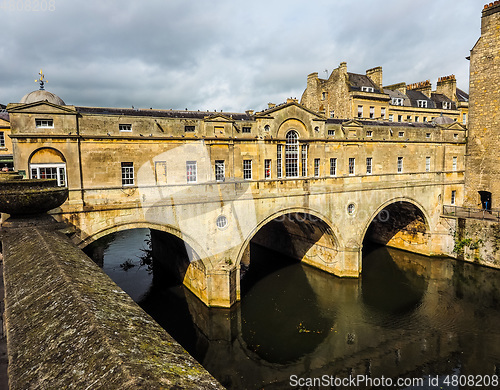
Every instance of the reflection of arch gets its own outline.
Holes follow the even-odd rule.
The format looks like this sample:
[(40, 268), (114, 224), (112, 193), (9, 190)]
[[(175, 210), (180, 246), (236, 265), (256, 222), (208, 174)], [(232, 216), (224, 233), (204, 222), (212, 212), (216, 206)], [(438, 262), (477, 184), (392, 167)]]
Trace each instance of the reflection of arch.
[(340, 232), (330, 220), (323, 215), (311, 209), (303, 208), (287, 208), (271, 214), (259, 222), (248, 235), (240, 247), (236, 260), (236, 266), (238, 267), (250, 242), (254, 237), (264, 226), (280, 217), (290, 214), (302, 214), (309, 215), (318, 220), (314, 221), (311, 218), (311, 222), (317, 223), (319, 222), (327, 228), (330, 234), (329, 237), (332, 241), (333, 246), (337, 248), (342, 247), (342, 241)]
[(35, 179), (56, 179), (59, 186), (66, 186), (67, 181), (66, 168), (66, 160), (63, 154), (56, 149), (49, 147), (43, 147), (32, 152), (28, 159), (30, 178)]
[(78, 243), (79, 248), (83, 248), (102, 237), (115, 232), (137, 228), (148, 228), (172, 234), (183, 241), (192, 248), (193, 253), (188, 253), (191, 262), (202, 259), (204, 264), (211, 267), (211, 263), (206, 260), (207, 256), (205, 252), (192, 237), (188, 236), (177, 229), (169, 225), (163, 225), (146, 222), (136, 222), (132, 223), (126, 223), (105, 228), (90, 235)]

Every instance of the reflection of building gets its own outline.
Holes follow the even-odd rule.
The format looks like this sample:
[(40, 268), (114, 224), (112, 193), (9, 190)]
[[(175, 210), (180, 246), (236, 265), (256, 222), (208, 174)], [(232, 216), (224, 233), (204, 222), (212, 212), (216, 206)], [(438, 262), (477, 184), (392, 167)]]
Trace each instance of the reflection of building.
[(12, 143), (10, 137), (10, 126), (9, 115), (6, 110), (6, 106), (0, 104), (0, 170), (13, 169), (13, 156)]
[(308, 76), (306, 88), (301, 99), (301, 103), (310, 109), (321, 113), (331, 118), (350, 118), (386, 120), (393, 122), (430, 122), (441, 116), (446, 116), (466, 126), (468, 117), (468, 94), (456, 87), (456, 80), (454, 75), (439, 78), (436, 90), (432, 91), (430, 80), (409, 85), (402, 83), (382, 87), (382, 67), (367, 70), (365, 75), (347, 72), (347, 65), (344, 61), (340, 66), (331, 73), (328, 79), (320, 79), (317, 73), (313, 73)]
[(500, 47), (499, 31), (500, 27), (500, 6), (496, 1), (494, 4), (486, 5), (482, 12), (481, 27), (481, 36), (471, 51), (470, 60), (470, 88), (471, 102), (468, 144), (466, 192), (466, 202), (470, 207), (498, 208), (500, 204), (500, 143), (499, 134), (500, 118), (498, 85), (500, 84), (499, 59), (498, 54)]

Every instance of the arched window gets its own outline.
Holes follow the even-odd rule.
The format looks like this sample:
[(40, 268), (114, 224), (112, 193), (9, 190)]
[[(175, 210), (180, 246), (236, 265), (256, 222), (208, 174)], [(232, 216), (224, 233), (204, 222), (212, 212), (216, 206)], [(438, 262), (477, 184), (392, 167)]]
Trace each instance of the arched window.
[(299, 153), (299, 149), (298, 134), (295, 130), (291, 130), (286, 134), (285, 157), (285, 173), (286, 177), (298, 177), (298, 173), (299, 171), (298, 167), (299, 159), (298, 161)]
[(67, 186), (66, 163), (64, 156), (57, 150), (50, 148), (42, 148), (33, 153), (29, 160), (30, 178), (35, 179), (57, 179), (57, 186)]

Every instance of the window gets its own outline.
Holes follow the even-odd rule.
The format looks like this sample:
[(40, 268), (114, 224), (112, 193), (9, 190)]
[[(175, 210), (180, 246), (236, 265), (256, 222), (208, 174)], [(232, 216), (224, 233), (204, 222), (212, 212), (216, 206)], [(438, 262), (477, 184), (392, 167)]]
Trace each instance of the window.
[(397, 171), (398, 173), (402, 173), (403, 171), (403, 157), (398, 157), (397, 164)]
[(403, 116), (402, 115), (398, 115), (398, 122), (402, 122), (403, 120)]
[(455, 171), (457, 170), (457, 158), (455, 155), (452, 160), (452, 170)]
[(334, 118), (335, 117), (335, 113), (334, 110), (331, 110), (330, 113), (330, 118)]
[(455, 140), (458, 139), (458, 133), (455, 133), (453, 136), (453, 137)]
[(123, 162), (122, 161), (121, 166), (122, 186), (129, 186), (134, 185), (134, 171), (133, 162)]
[(462, 122), (465, 126), (467, 122), (467, 115), (468, 114), (464, 113), (462, 115)]
[(243, 178), (246, 180), (251, 180), (252, 178), (252, 160), (243, 160)]
[(335, 130), (331, 129), (330, 129), (327, 131), (327, 135), (330, 136), (335, 136)]
[(449, 102), (442, 102), (442, 108), (445, 109), (451, 109), (451, 103)]
[(278, 178), (281, 178), (282, 176), (282, 146), (284, 145), (278, 144), (277, 147), (277, 174)]
[(195, 161), (186, 161), (186, 178), (188, 183), (193, 183), (197, 181), (197, 162)]
[(37, 128), (52, 128), (54, 127), (52, 119), (35, 119), (35, 123)]
[(383, 107), (381, 109), (381, 118), (384, 119), (385, 119), (386, 113), (386, 109), (387, 108)]
[(336, 173), (337, 167), (337, 158), (330, 158), (330, 176), (336, 176), (337, 172)]
[(361, 91), (366, 92), (374, 92), (374, 88), (372, 87), (362, 86), (361, 89)]
[(403, 106), (403, 98), (392, 98), (391, 101), (392, 105)]
[(155, 161), (155, 176), (156, 184), (166, 184), (167, 182), (167, 166), (166, 161)]
[(265, 125), (264, 128), (264, 129), (266, 132), (270, 131), (270, 126), (269, 125)]
[(375, 116), (375, 108), (374, 106), (370, 106), (369, 118), (370, 117), (372, 120)]
[(185, 132), (194, 132), (195, 130), (195, 126), (191, 125), (186, 125), (184, 128)]
[(219, 229), (223, 229), (228, 225), (228, 221), (226, 216), (222, 215), (220, 215), (216, 220), (216, 225)]
[(426, 138), (429, 139), (431, 138), (431, 133), (426, 133)]
[(366, 132), (366, 137), (372, 137), (373, 135), (373, 131), (369, 130), (367, 131)]
[(265, 179), (267, 179), (271, 178), (271, 159), (265, 159), (264, 162), (264, 171), (265, 169), (264, 175)]
[(327, 94), (327, 92), (322, 92), (322, 100), (326, 100)]
[(119, 131), (123, 131), (130, 132), (132, 131), (132, 125), (130, 124), (119, 124)]
[(348, 163), (348, 169), (349, 175), (354, 175), (355, 173), (355, 158), (349, 158)]
[(67, 182), (66, 177), (66, 165), (63, 163), (57, 163), (53, 164), (30, 164), (31, 179), (57, 179), (57, 185), (61, 187), (65, 187)]
[(400, 131), (399, 133), (398, 131), (398, 136), (400, 137), (404, 137), (404, 131)]
[(415, 116), (415, 122), (419, 122), (419, 116)]
[(427, 106), (428, 102), (425, 100), (417, 100), (417, 106), (420, 108), (427, 108)]
[(411, 120), (411, 115), (407, 115), (407, 121), (410, 122)]
[(215, 163), (215, 178), (217, 182), (223, 182), (225, 179), (225, 161), (223, 160), (216, 160)]
[(243, 128), (242, 126), (242, 133), (251, 133), (251, 127), (244, 126)]
[(362, 105), (358, 105), (358, 111), (357, 116), (358, 118), (362, 118), (363, 116), (363, 107)]
[(315, 132), (319, 132), (319, 126), (316, 126), (314, 129)]
[(372, 174), (372, 157), (368, 157), (367, 159), (366, 157), (366, 173), (368, 174)]
[(298, 177), (298, 133), (293, 130), (288, 132), (286, 136), (285, 155), (285, 173), (286, 177)]
[(454, 205), (455, 205), (456, 201), (456, 190), (452, 190), (451, 193), (451, 204)]
[(430, 172), (431, 164), (431, 158), (429, 155), (427, 158), (426, 156), (425, 166), (425, 170), (426, 172)]
[(308, 150), (308, 145), (302, 145), (301, 148), (301, 164), (302, 172), (301, 172), (303, 177), (306, 177), (308, 172), (307, 171)]
[(351, 203), (350, 203), (347, 208), (347, 211), (349, 215), (353, 215), (355, 212), (355, 204)]
[(315, 177), (319, 177), (320, 175), (320, 160), (321, 159), (318, 158), (314, 159), (314, 175)]
[(389, 114), (389, 121), (392, 122), (393, 122), (394, 116), (393, 114)]
[(427, 117), (423, 117), (423, 122), (426, 123), (427, 121)]
[(0, 147), (4, 148), (5, 146), (5, 133), (2, 131), (0, 131)]

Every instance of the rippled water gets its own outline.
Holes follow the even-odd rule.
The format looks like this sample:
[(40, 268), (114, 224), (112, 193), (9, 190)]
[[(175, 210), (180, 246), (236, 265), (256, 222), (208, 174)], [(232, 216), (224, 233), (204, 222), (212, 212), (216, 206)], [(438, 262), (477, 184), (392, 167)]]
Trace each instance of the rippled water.
[[(276, 253), (259, 247), (251, 247), (251, 268), (261, 279), (244, 281), (249, 287), (241, 302), (231, 309), (208, 309), (181, 286), (174, 286), (151, 274), (141, 260), (149, 244), (148, 229), (138, 229), (117, 233), (95, 243), (88, 251), (103, 260), (103, 269), (171, 334), (224, 385), (231, 389), (290, 389), (290, 376), (318, 378), (324, 375), (343, 377), (351, 375), (365, 375), (375, 378), (424, 378), (427, 385), (429, 377), (444, 379), (448, 375), (500, 375), (500, 275), (498, 271), (446, 259), (434, 259), (386, 248), (377, 248), (364, 256), (362, 277), (358, 279), (340, 279), (299, 263), (295, 263), (271, 272), (267, 264), (286, 264), (287, 259)], [(439, 387), (417, 387), (422, 388), (473, 388), (443, 385)], [(128, 268), (122, 265), (128, 260)]]

